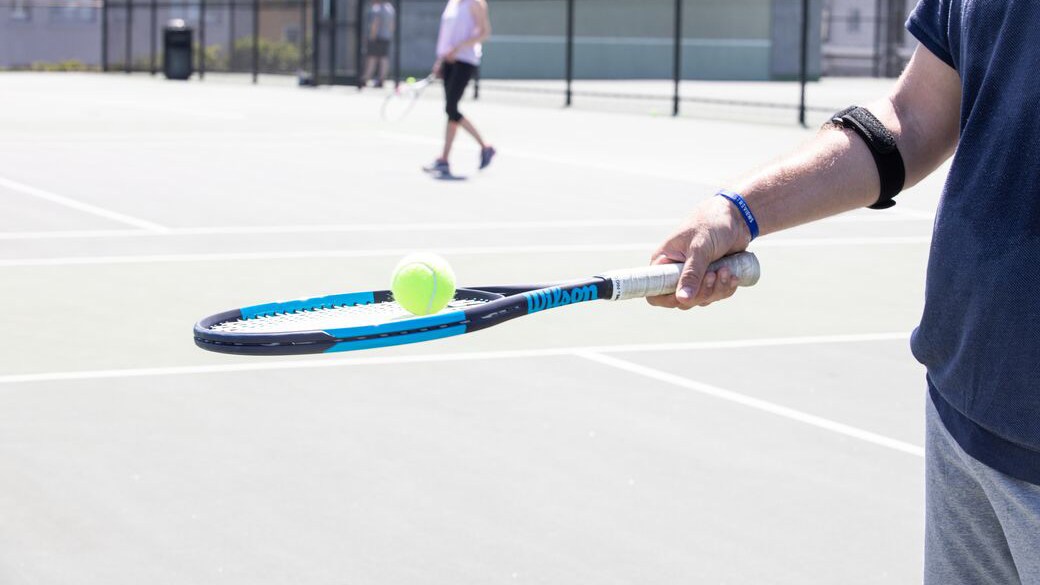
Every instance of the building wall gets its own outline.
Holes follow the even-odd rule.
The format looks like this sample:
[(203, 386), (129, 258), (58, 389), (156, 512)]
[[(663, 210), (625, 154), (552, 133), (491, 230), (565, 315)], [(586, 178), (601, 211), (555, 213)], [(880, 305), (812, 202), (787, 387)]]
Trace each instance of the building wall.
[[(799, 78), (801, 65), (802, 27), (802, 0), (774, 0), (772, 18), (772, 44), (770, 74), (770, 80), (791, 80)], [(809, 14), (807, 46), (807, 74), (810, 79), (817, 79), (820, 75), (820, 13), (822, 4), (821, 0), (810, 0), (809, 5)]]
[(896, 76), (902, 70), (917, 44), (911, 35), (904, 30), (904, 23), (916, 4), (916, 0), (825, 0), (822, 12), (822, 61), (825, 75), (878, 76)]
[(0, 68), (26, 67), (36, 62), (55, 62), (77, 60), (91, 66), (99, 66), (101, 57), (100, 7), (92, 2), (73, 2), (65, 6), (35, 6), (22, 1), (0, 5)]

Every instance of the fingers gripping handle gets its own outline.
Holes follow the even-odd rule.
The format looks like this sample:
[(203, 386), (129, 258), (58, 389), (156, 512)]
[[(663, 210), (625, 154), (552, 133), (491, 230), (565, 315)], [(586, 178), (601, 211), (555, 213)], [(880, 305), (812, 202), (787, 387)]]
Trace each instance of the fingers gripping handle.
[[(613, 282), (613, 294), (610, 300), (621, 300), (675, 293), (683, 267), (680, 263), (647, 266), (639, 268), (609, 271), (597, 275)], [(733, 276), (737, 279), (739, 286), (753, 286), (760, 278), (760, 266), (756, 256), (749, 252), (741, 252), (720, 259), (710, 264), (707, 271), (716, 272), (723, 267), (728, 267)]]

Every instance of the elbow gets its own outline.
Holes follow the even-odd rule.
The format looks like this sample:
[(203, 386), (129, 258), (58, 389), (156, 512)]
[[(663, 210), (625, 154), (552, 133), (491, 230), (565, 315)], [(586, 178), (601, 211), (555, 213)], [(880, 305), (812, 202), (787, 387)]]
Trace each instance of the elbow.
[(905, 169), (905, 189), (914, 186), (937, 168), (955, 152), (959, 138), (958, 114), (956, 108), (933, 102), (923, 106), (919, 101), (907, 99), (907, 95), (899, 92), (894, 93), (872, 104), (870, 109), (895, 136)]

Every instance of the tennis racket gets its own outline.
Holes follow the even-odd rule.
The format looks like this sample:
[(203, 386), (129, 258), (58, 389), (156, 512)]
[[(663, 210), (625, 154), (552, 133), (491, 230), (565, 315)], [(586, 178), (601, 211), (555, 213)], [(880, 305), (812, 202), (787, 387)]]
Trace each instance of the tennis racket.
[[(522, 316), (591, 300), (620, 300), (659, 295), (674, 292), (683, 264), (666, 264), (604, 272), (590, 278), (550, 284), (459, 288), (446, 309), (430, 316), (414, 316), (395, 303), (390, 291), (355, 292), (300, 300), (262, 304), (224, 312), (201, 319), (194, 327), (195, 342), (201, 348), (215, 352), (245, 355), (280, 355), (341, 352), (415, 343), (475, 332)], [(743, 252), (720, 259), (708, 267), (711, 272), (727, 266), (741, 287), (754, 285), (760, 277), (760, 266), (754, 254)]]
[(400, 121), (409, 114), (423, 93), (435, 81), (435, 76), (431, 75), (421, 80), (409, 83), (399, 84), (385, 99), (382, 105), (381, 114), (384, 120), (392, 122)]

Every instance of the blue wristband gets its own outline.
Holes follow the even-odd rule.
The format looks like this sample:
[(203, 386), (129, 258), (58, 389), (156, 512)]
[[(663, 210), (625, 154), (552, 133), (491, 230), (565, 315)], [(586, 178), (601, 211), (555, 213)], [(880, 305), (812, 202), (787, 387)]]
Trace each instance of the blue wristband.
[(759, 236), (759, 228), (756, 219), (744, 199), (738, 193), (727, 190), (719, 190), (717, 195), (725, 198), (738, 208), (749, 230), (752, 241)]

